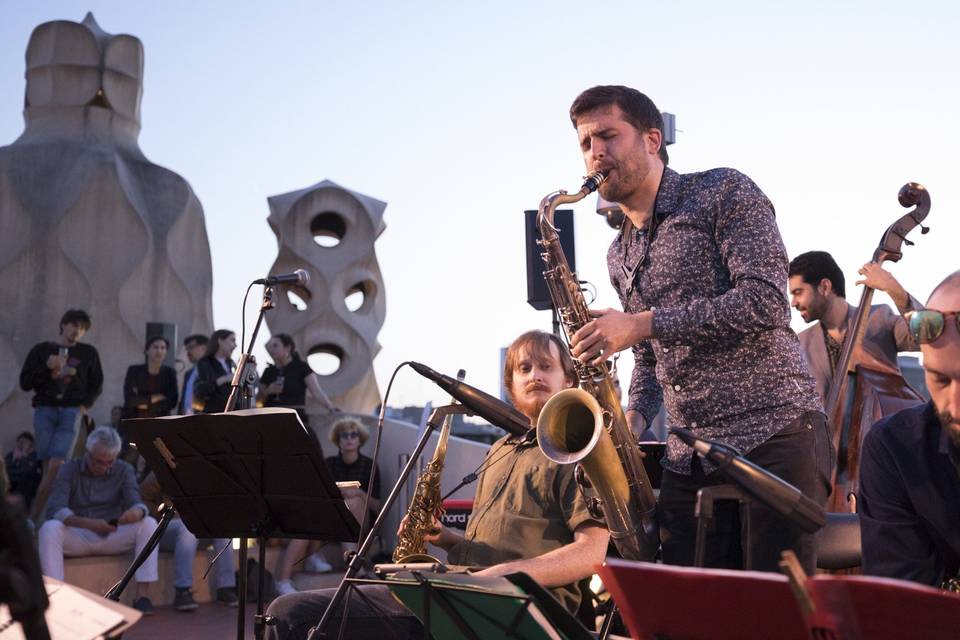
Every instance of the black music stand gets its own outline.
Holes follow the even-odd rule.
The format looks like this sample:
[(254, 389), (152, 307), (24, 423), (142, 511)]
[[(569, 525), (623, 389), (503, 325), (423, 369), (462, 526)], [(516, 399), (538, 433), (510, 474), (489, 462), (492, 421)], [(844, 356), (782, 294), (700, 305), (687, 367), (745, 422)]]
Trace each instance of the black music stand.
[(263, 615), (265, 544), (270, 537), (313, 539), (338, 542), (357, 540), (361, 527), (345, 504), (323, 461), (320, 451), (307, 433), (295, 410), (284, 408), (245, 409), (221, 414), (206, 414), (128, 420), (130, 436), (154, 473), (163, 491), (172, 501), (188, 529), (198, 537), (241, 539), (239, 582), (238, 638), (243, 639), (245, 618), (247, 538), (256, 538), (259, 544), (259, 584), (255, 636), (262, 639), (264, 625), (270, 623)]

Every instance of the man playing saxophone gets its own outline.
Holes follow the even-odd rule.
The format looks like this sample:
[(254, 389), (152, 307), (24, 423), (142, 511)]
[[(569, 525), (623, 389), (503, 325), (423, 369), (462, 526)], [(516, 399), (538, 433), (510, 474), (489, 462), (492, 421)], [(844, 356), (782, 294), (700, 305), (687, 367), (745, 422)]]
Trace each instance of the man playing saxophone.
[[(576, 612), (581, 598), (576, 582), (594, 573), (594, 567), (604, 561), (609, 539), (607, 529), (590, 515), (575, 479), (573, 465), (559, 465), (543, 457), (532, 431), (523, 437), (506, 436), (493, 444), (480, 471), (473, 510), (463, 534), (438, 525), (436, 532), (425, 536), (425, 540), (448, 551), (449, 564), (487, 567), (474, 575), (501, 576), (523, 571), (551, 591), (568, 610)], [(518, 337), (507, 350), (503, 380), (515, 407), (535, 424), (543, 406), (557, 392), (576, 385), (575, 367), (562, 342), (555, 335), (533, 330)], [(277, 617), (277, 624), (268, 627), (268, 637), (284, 639), (304, 638), (309, 628), (318, 623), (334, 591), (324, 590), (283, 596), (272, 603), (267, 613)], [(422, 627), (410, 611), (398, 604), (383, 587), (364, 587), (364, 593), (382, 613), (390, 614), (394, 629), (400, 638), (423, 638)], [(377, 613), (359, 598), (351, 598), (348, 624), (349, 638), (383, 637), (384, 631)], [(340, 613), (335, 616), (329, 629), (338, 629)]]
[[(662, 116), (648, 96), (625, 86), (598, 86), (581, 93), (569, 110), (588, 172), (601, 171), (607, 178), (598, 189), (604, 198), (620, 205), (626, 219), (608, 251), (608, 270), (624, 310), (593, 311), (594, 319), (572, 336), (573, 355), (584, 362), (602, 362), (616, 352), (632, 346), (635, 359), (627, 416), (635, 433), (641, 433), (665, 401), (669, 423), (739, 448), (750, 460), (790, 482), (819, 504), (825, 504), (832, 458), (820, 401), (790, 323), (790, 308), (784, 295), (788, 261), (769, 200), (747, 176), (729, 168), (682, 175), (666, 167)], [(696, 534), (694, 506), (698, 489), (725, 481), (676, 437), (669, 438), (658, 508), (663, 558), (666, 563), (692, 565)], [(781, 550), (794, 549), (808, 573), (815, 567), (814, 540), (771, 511), (755, 503), (751, 511), (753, 569), (776, 570)], [(736, 504), (721, 503), (715, 526), (707, 540), (706, 565), (722, 567), (742, 567), (742, 540)]]

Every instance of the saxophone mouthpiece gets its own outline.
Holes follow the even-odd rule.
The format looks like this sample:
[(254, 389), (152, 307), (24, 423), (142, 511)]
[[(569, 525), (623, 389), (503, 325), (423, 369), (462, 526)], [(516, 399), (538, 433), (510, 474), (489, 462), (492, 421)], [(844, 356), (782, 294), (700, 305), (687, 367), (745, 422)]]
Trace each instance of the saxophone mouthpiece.
[(584, 178), (585, 181), (582, 188), (586, 188), (588, 193), (594, 192), (603, 183), (607, 176), (601, 171), (597, 171), (590, 174)]

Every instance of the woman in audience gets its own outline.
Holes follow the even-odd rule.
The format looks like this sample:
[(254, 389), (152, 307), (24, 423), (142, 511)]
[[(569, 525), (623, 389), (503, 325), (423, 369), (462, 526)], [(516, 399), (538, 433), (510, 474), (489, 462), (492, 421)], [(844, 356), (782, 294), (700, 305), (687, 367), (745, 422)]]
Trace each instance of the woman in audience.
[(194, 399), (204, 404), (203, 413), (215, 413), (222, 412), (225, 408), (231, 392), (231, 383), (236, 365), (230, 357), (236, 346), (236, 337), (233, 331), (221, 329), (215, 331), (208, 342), (204, 357), (197, 362), (197, 377), (194, 387)]
[(306, 392), (309, 390), (312, 396), (317, 399), (327, 411), (332, 412), (336, 410), (329, 398), (320, 385), (319, 377), (299, 355), (291, 336), (282, 333), (272, 336), (266, 345), (266, 349), (274, 362), (265, 369), (261, 377), (258, 399), (267, 407), (287, 407), (296, 409), (304, 426), (310, 427), (305, 409)]
[(161, 336), (152, 336), (147, 339), (145, 349), (146, 363), (131, 365), (127, 370), (124, 383), (124, 397), (123, 418), (148, 418), (168, 415), (176, 405), (179, 398), (176, 373), (173, 368), (163, 365), (169, 346), (167, 339)]

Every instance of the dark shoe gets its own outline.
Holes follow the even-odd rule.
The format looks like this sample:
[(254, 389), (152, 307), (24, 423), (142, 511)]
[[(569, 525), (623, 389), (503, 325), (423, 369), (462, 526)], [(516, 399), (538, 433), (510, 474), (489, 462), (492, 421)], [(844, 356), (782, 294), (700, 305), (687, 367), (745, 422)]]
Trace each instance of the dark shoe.
[(145, 597), (141, 597), (134, 600), (132, 607), (141, 612), (145, 616), (149, 616), (154, 614), (154, 608), (149, 598)]
[(217, 589), (216, 602), (219, 604), (231, 607), (237, 607), (239, 601), (235, 587), (223, 587)]
[(191, 588), (176, 588), (176, 592), (174, 600), (174, 608), (178, 611), (191, 611), (197, 609), (198, 605), (193, 598)]

